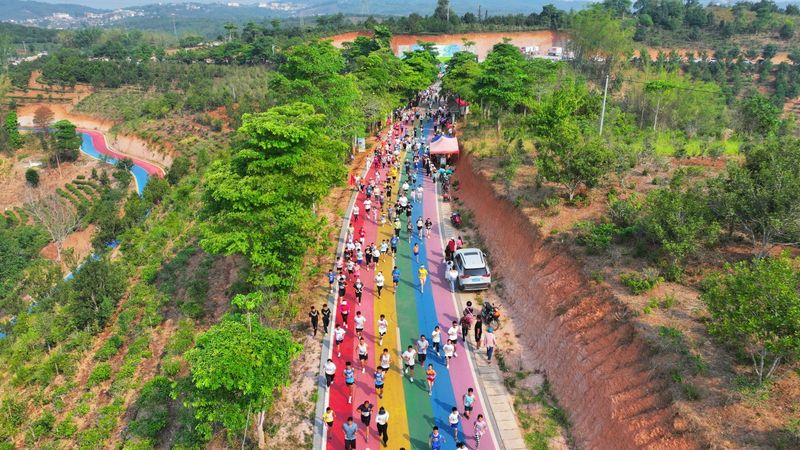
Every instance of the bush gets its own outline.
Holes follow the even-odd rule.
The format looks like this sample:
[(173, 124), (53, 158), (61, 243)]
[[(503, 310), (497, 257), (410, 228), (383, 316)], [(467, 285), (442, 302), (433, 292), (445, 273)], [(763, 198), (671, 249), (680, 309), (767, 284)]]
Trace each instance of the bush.
[(111, 378), (112, 370), (110, 363), (104, 362), (98, 364), (92, 372), (89, 377), (87, 381), (87, 387), (91, 387), (96, 385)]
[(606, 223), (596, 224), (588, 222), (583, 222), (578, 224), (579, 235), (576, 241), (581, 245), (585, 246), (589, 254), (598, 254), (603, 252), (609, 248), (615, 235), (619, 232), (618, 228), (613, 223)]
[(632, 294), (639, 295), (652, 289), (664, 280), (657, 269), (647, 268), (641, 273), (627, 273), (620, 276), (620, 282), (628, 288)]
[(181, 363), (179, 359), (175, 358), (164, 362), (162, 367), (164, 374), (171, 378), (172, 378), (180, 372), (181, 368)]
[(34, 187), (38, 187), (40, 181), (39, 174), (37, 170), (33, 168), (28, 168), (25, 173), (26, 182), (30, 185)]
[(63, 421), (56, 426), (55, 431), (55, 437), (60, 438), (70, 438), (76, 433), (78, 428), (76, 424), (71, 415), (68, 415)]
[(166, 378), (161, 376), (157, 376), (144, 385), (141, 391), (140, 396), (136, 403), (138, 410), (135, 420), (130, 423), (129, 430), (132, 434), (139, 437), (152, 439), (157, 437), (160, 432), (167, 426), (169, 415), (168, 404), (170, 400), (171, 381)]
[(112, 335), (98, 350), (95, 355), (95, 359), (101, 361), (107, 360), (116, 355), (123, 342), (122, 338), (118, 335)]
[(621, 199), (614, 196), (610, 196), (609, 201), (610, 215), (613, 223), (620, 227), (626, 228), (634, 225), (638, 222), (641, 212), (643, 204), (641, 197), (635, 194), (632, 194), (625, 199)]

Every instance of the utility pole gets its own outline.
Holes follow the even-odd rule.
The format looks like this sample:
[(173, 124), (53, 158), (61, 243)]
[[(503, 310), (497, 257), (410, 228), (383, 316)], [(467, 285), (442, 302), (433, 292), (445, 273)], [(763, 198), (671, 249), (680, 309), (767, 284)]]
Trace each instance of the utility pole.
[(604, 93), (603, 98), (601, 117), (600, 124), (599, 134), (602, 135), (603, 131), (604, 123), (604, 119), (606, 108), (607, 93), (609, 80), (609, 75), (607, 75), (605, 81)]

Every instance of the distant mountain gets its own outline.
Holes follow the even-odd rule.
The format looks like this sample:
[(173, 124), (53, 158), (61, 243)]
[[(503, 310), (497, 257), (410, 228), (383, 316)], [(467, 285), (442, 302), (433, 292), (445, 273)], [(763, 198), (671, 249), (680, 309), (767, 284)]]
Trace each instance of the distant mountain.
[(39, 19), (61, 13), (68, 14), (73, 17), (78, 16), (84, 16), (88, 13), (95, 13), (99, 14), (109, 11), (101, 9), (85, 6), (73, 4), (51, 3), (46, 3), (37, 1), (15, 0), (0, 0), (0, 20), (5, 21), (22, 21)]

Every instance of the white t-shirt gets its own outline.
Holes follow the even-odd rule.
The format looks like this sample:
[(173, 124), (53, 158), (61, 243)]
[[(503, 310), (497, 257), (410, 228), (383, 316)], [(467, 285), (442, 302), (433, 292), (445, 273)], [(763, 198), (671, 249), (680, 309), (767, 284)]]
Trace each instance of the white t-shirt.
[(357, 329), (363, 329), (366, 321), (366, 317), (362, 315), (358, 315), (354, 317), (354, 320), (356, 328)]
[(334, 332), (335, 334), (335, 339), (338, 341), (342, 341), (344, 338), (346, 331), (342, 328), (336, 328)]
[(408, 191), (410, 187), (408, 183), (406, 182), (404, 182), (402, 186), (402, 188), (404, 191)]
[(325, 374), (330, 375), (334, 375), (336, 372), (336, 365), (332, 362), (327, 362), (324, 367)]
[(418, 339), (417, 344), (418, 353), (423, 355), (427, 353), (427, 349), (430, 343), (426, 340), (419, 340)]
[(361, 355), (367, 355), (368, 351), (368, 348), (366, 343), (364, 342), (365, 343), (360, 343), (358, 346), (358, 354)]
[(453, 326), (448, 329), (448, 338), (452, 341), (456, 341), (458, 337), (458, 330), (456, 326)]
[(379, 333), (385, 334), (388, 330), (388, 321), (385, 319), (379, 319), (378, 322), (378, 329)]
[(385, 411), (384, 413), (378, 413), (375, 420), (377, 424), (379, 424), (383, 425), (387, 424), (389, 416), (389, 413)]
[(453, 345), (448, 342), (444, 344), (443, 349), (445, 356), (452, 357), (456, 348)]
[(372, 204), (371, 200), (367, 199), (363, 202), (363, 204), (365, 211), (370, 211)]
[(353, 206), (353, 210), (352, 214), (357, 216), (359, 213), (359, 209), (357, 205), (355, 205)]
[(441, 338), (440, 334), (441, 332), (437, 330), (435, 330), (431, 332), (432, 342), (437, 342), (437, 343), (441, 342)]
[(452, 425), (458, 424), (459, 420), (459, 414), (457, 411), (451, 413), (448, 418), (449, 423)]
[(410, 366), (414, 366), (415, 364), (416, 351), (412, 349), (411, 350), (407, 350), (403, 352), (402, 357), (406, 365)]
[(398, 197), (398, 201), (401, 207), (405, 208), (407, 206), (408, 202), (408, 201), (407, 197), (403, 196)]
[(378, 274), (375, 278), (376, 286), (384, 286), (384, 277), (382, 274)]
[(391, 356), (388, 354), (382, 354), (381, 357), (381, 367), (385, 369), (389, 369), (391, 362)]

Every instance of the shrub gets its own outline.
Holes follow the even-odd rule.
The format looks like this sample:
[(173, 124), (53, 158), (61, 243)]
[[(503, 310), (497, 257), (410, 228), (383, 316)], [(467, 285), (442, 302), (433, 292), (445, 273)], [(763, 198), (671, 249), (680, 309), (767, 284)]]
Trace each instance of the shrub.
[(606, 223), (596, 224), (589, 222), (582, 222), (577, 225), (579, 232), (577, 242), (581, 245), (585, 246), (589, 254), (598, 254), (603, 252), (609, 248), (615, 235), (619, 230), (613, 223)]
[(609, 201), (610, 215), (613, 223), (620, 227), (626, 228), (635, 225), (639, 219), (643, 204), (641, 197), (635, 194), (632, 194), (625, 199), (621, 199), (614, 196), (610, 196)]
[(112, 335), (98, 350), (95, 355), (95, 359), (100, 361), (104, 361), (116, 355), (123, 342), (121, 337), (118, 335)]
[(172, 378), (180, 372), (181, 368), (181, 363), (179, 359), (175, 358), (164, 362), (162, 367), (164, 374), (171, 378)]
[(639, 273), (628, 273), (620, 275), (620, 282), (628, 288), (632, 294), (639, 295), (652, 289), (664, 280), (657, 269), (648, 268)]
[(63, 421), (56, 426), (55, 431), (55, 436), (58, 438), (70, 438), (76, 433), (78, 428), (76, 424), (71, 415), (68, 415)]
[(164, 377), (157, 376), (144, 385), (141, 391), (140, 396), (136, 403), (138, 410), (135, 420), (130, 423), (129, 430), (133, 435), (144, 438), (154, 438), (158, 436), (159, 432), (167, 426), (169, 415), (168, 404), (170, 400), (171, 381)]
[(110, 364), (106, 362), (98, 364), (92, 372), (89, 377), (87, 381), (87, 387), (91, 387), (109, 379), (110, 379), (112, 372), (112, 368)]
[(38, 187), (40, 179), (39, 178), (39, 174), (37, 170), (33, 168), (28, 168), (25, 173), (26, 182), (30, 185), (34, 187)]

